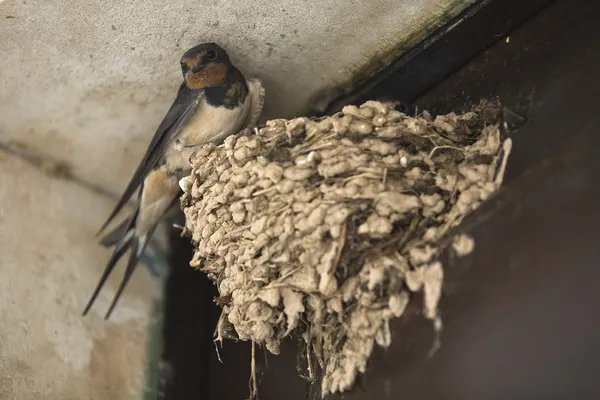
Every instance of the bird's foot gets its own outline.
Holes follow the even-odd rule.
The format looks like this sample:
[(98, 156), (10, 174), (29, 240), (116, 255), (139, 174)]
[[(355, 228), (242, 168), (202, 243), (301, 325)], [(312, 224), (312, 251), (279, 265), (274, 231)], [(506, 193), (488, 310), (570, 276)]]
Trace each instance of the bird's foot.
[(174, 146), (175, 150), (180, 151), (184, 151), (191, 150), (194, 152), (199, 150), (205, 144), (197, 145), (186, 145), (178, 139), (176, 139), (174, 143)]
[(194, 146), (189, 146), (185, 147), (186, 150), (190, 150), (190, 155), (188, 160), (190, 164), (193, 164), (193, 162), (192, 162), (196, 155), (199, 150), (205, 146), (203, 145), (196, 145)]
[(185, 151), (190, 151), (190, 155), (189, 160), (190, 163), (198, 151), (202, 148), (204, 144), (200, 145), (186, 145), (181, 141), (178, 139), (176, 139), (173, 146), (174, 146), (175, 150), (180, 152)]
[(180, 152), (184, 150), (188, 146), (184, 145), (184, 144), (180, 139), (176, 139), (174, 142), (173, 146), (175, 150)]

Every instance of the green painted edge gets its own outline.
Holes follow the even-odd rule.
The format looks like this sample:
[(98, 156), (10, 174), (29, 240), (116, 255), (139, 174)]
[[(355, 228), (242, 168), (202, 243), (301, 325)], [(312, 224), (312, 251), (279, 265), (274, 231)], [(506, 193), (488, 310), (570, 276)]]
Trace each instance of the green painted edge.
[(160, 289), (154, 297), (152, 303), (150, 315), (150, 320), (147, 329), (146, 357), (143, 384), (142, 400), (158, 400), (161, 393), (159, 392), (161, 364), (164, 346), (164, 310), (165, 290), (167, 281), (170, 274), (170, 269), (163, 254), (159, 254), (155, 261), (162, 266), (162, 272), (158, 279), (160, 283)]

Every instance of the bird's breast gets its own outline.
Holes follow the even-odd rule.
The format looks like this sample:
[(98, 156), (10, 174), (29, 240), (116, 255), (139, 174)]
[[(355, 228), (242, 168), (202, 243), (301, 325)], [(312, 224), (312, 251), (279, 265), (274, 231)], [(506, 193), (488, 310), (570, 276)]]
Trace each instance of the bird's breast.
[(196, 146), (211, 141), (217, 141), (222, 139), (241, 130), (248, 111), (247, 101), (237, 108), (231, 109), (223, 107), (216, 107), (204, 102), (201, 103), (180, 132), (178, 136), (179, 140), (188, 146)]
[[(194, 113), (176, 137), (183, 146), (197, 146), (209, 142), (222, 140), (228, 136), (237, 133), (243, 129), (243, 125), (248, 112), (248, 98), (240, 107), (232, 109), (228, 109), (224, 107), (215, 107), (205, 102), (201, 102)], [(174, 148), (174, 141), (167, 150), (166, 161), (169, 170), (181, 169), (184, 170), (189, 169), (189, 157), (193, 149), (178, 150)]]

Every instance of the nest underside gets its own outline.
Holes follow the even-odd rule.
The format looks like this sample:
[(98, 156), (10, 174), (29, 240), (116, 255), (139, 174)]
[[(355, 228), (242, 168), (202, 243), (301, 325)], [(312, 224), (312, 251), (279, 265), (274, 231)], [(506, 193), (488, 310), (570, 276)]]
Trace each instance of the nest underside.
[(475, 242), (465, 235), (450, 239), (451, 229), (499, 188), (512, 142), (500, 139), (498, 103), (482, 103), (466, 114), (448, 114), (432, 118), (427, 112), (411, 118), (387, 103), (369, 102), (362, 105), (345, 107), (341, 113), (321, 119), (272, 120), (252, 134), (231, 136), (220, 146), (206, 145), (192, 158), (192, 173), (182, 180), (182, 205), (186, 218), (186, 231), (196, 247), (191, 265), (207, 273), (217, 286), (222, 313), (217, 329), (217, 337), (251, 340), (277, 355), (282, 340), (292, 334), (302, 339), (308, 352), (306, 376), (314, 380), (314, 358), (323, 372), (321, 390), (323, 395), (349, 389), (358, 373), (364, 372), (374, 344), (387, 348), (391, 342), (389, 320), (402, 315), (412, 293), (423, 292), (423, 315), (442, 327), (437, 308), (444, 276), (440, 256), (449, 244), (460, 256), (471, 252)]

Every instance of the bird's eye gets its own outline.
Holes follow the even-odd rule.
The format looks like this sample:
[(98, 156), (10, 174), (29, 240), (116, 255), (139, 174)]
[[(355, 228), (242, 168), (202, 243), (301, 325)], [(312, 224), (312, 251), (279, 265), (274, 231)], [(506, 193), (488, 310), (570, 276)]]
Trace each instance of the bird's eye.
[(206, 56), (209, 60), (213, 60), (217, 58), (217, 54), (216, 51), (212, 50), (209, 50), (206, 55)]

